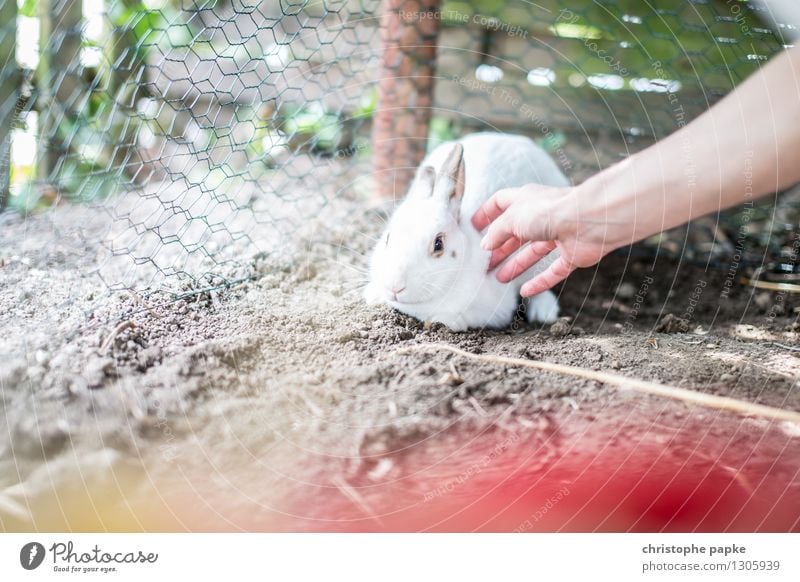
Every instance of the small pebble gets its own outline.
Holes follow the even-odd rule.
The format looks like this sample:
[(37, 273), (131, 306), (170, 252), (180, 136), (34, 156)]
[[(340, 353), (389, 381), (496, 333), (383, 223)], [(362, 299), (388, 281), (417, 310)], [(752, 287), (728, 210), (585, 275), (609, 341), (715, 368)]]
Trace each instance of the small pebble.
[(623, 282), (618, 286), (616, 294), (619, 298), (624, 299), (629, 299), (633, 297), (636, 293), (636, 287), (632, 283), (628, 282)]
[(563, 337), (568, 335), (572, 332), (572, 327), (569, 318), (561, 318), (550, 326), (549, 330), (551, 334), (557, 337)]

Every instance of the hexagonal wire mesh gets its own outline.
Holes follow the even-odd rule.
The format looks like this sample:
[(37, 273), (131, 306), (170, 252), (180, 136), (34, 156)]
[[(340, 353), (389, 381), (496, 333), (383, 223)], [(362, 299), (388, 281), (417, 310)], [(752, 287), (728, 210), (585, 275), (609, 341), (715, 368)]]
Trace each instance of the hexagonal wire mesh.
[[(419, 158), (392, 159), (404, 141), (428, 134), (428, 146), (478, 128), (527, 133), (545, 146), (576, 182), (680, 127), (716, 101), (787, 43), (762, 21), (762, 8), (748, 1), (702, 0), (541, 0), (537, 2), (489, 0), (410, 0), (285, 0), (266, 2), (251, 0), (24, 0), (0, 0), (5, 32), (0, 47), (0, 130), (4, 135), (1, 168), (13, 165), (9, 203), (26, 210), (64, 200), (94, 205), (110, 219), (100, 274), (111, 289), (166, 290), (173, 299), (188, 291), (225, 285), (253, 276), (253, 257), (295, 241), (309, 217), (337, 196), (368, 196), (374, 190), (369, 179), (373, 143), (380, 170)], [(742, 219), (732, 212), (710, 238), (673, 249), (686, 257), (730, 254)], [(759, 222), (748, 217), (748, 249), (760, 257), (766, 244), (777, 258), (795, 231), (778, 238), (769, 206)], [(388, 112), (372, 143), (369, 134), (380, 92), (380, 102), (426, 113), (405, 123), (401, 111)], [(9, 127), (16, 124), (12, 149), (33, 148), (29, 161), (8, 163)], [(388, 78), (410, 82), (416, 92), (377, 82)], [(420, 68), (435, 56), (435, 83)], [(792, 203), (778, 217), (797, 224)], [(17, 51), (10, 42), (17, 9)], [(42, 41), (35, 51), (28, 39), (38, 33)], [(669, 241), (661, 238), (655, 247), (669, 250)]]

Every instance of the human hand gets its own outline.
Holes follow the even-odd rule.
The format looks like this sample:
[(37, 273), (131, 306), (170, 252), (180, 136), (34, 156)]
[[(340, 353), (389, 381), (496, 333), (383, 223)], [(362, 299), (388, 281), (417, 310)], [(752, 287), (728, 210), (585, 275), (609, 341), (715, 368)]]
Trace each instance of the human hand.
[(622, 246), (609, 237), (607, 222), (592, 219), (575, 188), (556, 188), (530, 184), (523, 187), (499, 190), (472, 217), (473, 226), (479, 231), (489, 226), (481, 244), (484, 249), (492, 251), (489, 271), (503, 263), (495, 275), (500, 282), (508, 282), (519, 276), (557, 248), (561, 254), (548, 268), (521, 287), (521, 295), (526, 297), (538, 294), (552, 287), (563, 280), (577, 268), (592, 266), (613, 249)]
[[(796, 124), (785, 121), (800, 119), (800, 102), (795, 91), (784, 90), (788, 79), (796, 79), (800, 64), (800, 47), (796, 46), (781, 53), (743, 82), (729, 95), (693, 121), (657, 143), (607, 168), (575, 188), (559, 188), (531, 185), (499, 191), (476, 212), (471, 222), (478, 231), (489, 228), (482, 242), (483, 247), (492, 251), (490, 270), (503, 263), (496, 275), (501, 282), (507, 282), (520, 275), (554, 250), (559, 249), (560, 257), (520, 289), (523, 296), (530, 296), (548, 289), (564, 279), (576, 268), (592, 266), (612, 250), (635, 242), (703, 215), (716, 212), (780, 190), (800, 181), (800, 166), (796, 162), (796, 153), (800, 148), (800, 134)], [(686, 159), (686, 144), (692, 144), (691, 159)], [(689, 175), (684, 170), (690, 166), (693, 171)], [(753, 151), (760, 152), (754, 162)]]

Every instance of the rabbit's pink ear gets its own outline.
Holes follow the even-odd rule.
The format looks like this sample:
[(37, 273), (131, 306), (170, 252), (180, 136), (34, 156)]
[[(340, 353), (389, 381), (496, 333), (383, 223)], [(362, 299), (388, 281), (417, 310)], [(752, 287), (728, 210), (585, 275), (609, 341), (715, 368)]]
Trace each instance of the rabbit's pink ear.
[(463, 145), (457, 142), (442, 166), (440, 180), (445, 183), (450, 202), (459, 205), (463, 196), (465, 183), (464, 178), (465, 172), (463, 154)]
[(423, 198), (428, 197), (432, 195), (436, 179), (436, 172), (434, 168), (430, 166), (425, 166), (420, 168), (416, 176), (409, 189), (408, 195), (411, 196)]

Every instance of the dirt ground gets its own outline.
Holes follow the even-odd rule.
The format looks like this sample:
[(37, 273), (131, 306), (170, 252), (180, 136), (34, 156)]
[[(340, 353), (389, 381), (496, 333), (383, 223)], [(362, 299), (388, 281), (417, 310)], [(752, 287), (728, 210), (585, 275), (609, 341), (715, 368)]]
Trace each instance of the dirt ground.
[(0, 215), (0, 400), (0, 527), (5, 530), (575, 530), (795, 530), (800, 528), (800, 425), (732, 414), (560, 374), (471, 360), (425, 344), (446, 344), (472, 352), (559, 363), (800, 411), (798, 298), (790, 293), (756, 291), (736, 281), (725, 296), (727, 271), (614, 254), (596, 268), (577, 273), (559, 289), (564, 318), (553, 326), (530, 326), (519, 320), (509, 330), (451, 333), (439, 326), (428, 326), (385, 308), (365, 306), (360, 296), (366, 254), (381, 225), (380, 210), (364, 211), (364, 204), (340, 198), (320, 213), (298, 249), (253, 258), (254, 279), (225, 290), (196, 293), (173, 303), (131, 292), (110, 293), (96, 274), (104, 225), (90, 209), (65, 206), (24, 220), (11, 214)]

